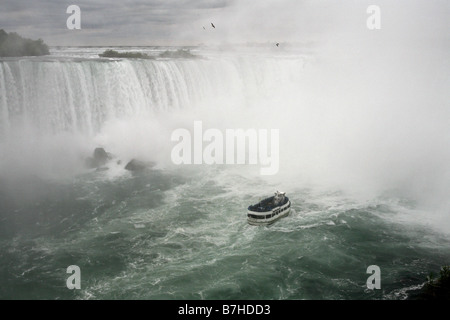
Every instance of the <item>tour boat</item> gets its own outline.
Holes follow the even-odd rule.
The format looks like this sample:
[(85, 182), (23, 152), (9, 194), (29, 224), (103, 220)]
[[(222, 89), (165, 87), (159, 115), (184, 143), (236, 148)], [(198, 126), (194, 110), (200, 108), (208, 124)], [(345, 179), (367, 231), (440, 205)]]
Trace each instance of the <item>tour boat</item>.
[(274, 196), (265, 199), (254, 205), (250, 205), (248, 208), (247, 219), (249, 224), (254, 225), (269, 225), (273, 223), (279, 219), (288, 215), (290, 211), (291, 203), (288, 197), (285, 196), (285, 192), (276, 191)]

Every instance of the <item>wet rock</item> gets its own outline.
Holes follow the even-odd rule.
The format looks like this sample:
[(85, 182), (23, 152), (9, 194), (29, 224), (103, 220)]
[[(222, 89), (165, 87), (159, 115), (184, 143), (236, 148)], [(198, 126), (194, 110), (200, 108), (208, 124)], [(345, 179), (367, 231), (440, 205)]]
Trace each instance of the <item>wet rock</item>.
[(107, 162), (109, 160), (113, 157), (110, 153), (106, 152), (104, 148), (96, 148), (94, 151), (93, 156), (86, 159), (86, 166), (89, 168), (98, 168), (104, 166)]
[(154, 162), (148, 161), (146, 162), (135, 159), (130, 160), (125, 167), (126, 170), (133, 171), (140, 171), (149, 168), (153, 167), (155, 164)]

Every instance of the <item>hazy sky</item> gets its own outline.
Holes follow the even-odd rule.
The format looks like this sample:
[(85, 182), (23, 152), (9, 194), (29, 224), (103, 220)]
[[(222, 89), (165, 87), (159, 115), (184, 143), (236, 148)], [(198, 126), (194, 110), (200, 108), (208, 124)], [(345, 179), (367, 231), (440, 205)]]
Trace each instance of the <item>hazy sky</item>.
[[(394, 36), (408, 36), (442, 39), (448, 42), (450, 26), (450, 0), (393, 0), (389, 1), (345, 0), (167, 0), (34, 0), (0, 0), (0, 27), (9, 32), (14, 31), (26, 37), (41, 38), (50, 45), (174, 45), (219, 44), (249, 42), (302, 42), (330, 37), (341, 38), (367, 35), (366, 21), (369, 15), (365, 11), (370, 4), (380, 5), (382, 26), (381, 32)], [(81, 30), (67, 30), (66, 21), (70, 15), (66, 13), (67, 6), (77, 4), (81, 9)], [(211, 21), (216, 25), (215, 29), (211, 27)]]

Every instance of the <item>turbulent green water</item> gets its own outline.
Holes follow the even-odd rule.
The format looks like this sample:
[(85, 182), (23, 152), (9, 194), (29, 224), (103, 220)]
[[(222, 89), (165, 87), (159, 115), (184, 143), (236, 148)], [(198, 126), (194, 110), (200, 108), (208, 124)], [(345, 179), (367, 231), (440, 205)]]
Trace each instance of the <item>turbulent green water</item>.
[[(202, 170), (180, 171), (152, 170), (139, 174), (126, 173), (115, 177), (99, 172), (88, 173), (66, 183), (46, 183), (37, 180), (27, 182), (28, 187), (14, 190), (12, 182), (1, 186), (0, 278), (1, 282), (0, 297), (4, 299), (310, 299), (404, 299), (421, 287), (430, 271), (437, 271), (450, 257), (450, 242), (448, 237), (420, 224), (402, 223), (401, 213), (413, 211), (411, 204), (390, 199), (380, 199), (365, 203), (355, 203), (338, 192), (328, 193), (305, 189), (289, 190), (293, 210), (289, 216), (268, 227), (256, 227), (246, 224), (246, 206), (258, 200), (261, 190), (273, 190), (273, 186), (219, 169), (206, 168)], [(81, 290), (66, 289), (66, 267), (77, 264), (81, 270)], [(378, 265), (381, 270), (381, 290), (369, 290), (366, 285), (368, 265)]]

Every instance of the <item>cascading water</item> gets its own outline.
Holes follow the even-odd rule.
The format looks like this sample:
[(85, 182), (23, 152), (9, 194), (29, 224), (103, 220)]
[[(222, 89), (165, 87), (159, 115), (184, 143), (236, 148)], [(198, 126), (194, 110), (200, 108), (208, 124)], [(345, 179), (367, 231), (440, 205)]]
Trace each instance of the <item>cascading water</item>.
[(282, 66), (273, 59), (266, 59), (261, 67), (260, 63), (251, 62), (250, 58), (215, 60), (206, 59), (188, 60), (129, 60), (111, 61), (89, 60), (80, 61), (36, 60), (1, 61), (0, 66), (0, 87), (2, 94), (1, 105), (2, 115), (1, 119), (3, 138), (14, 126), (26, 124), (35, 128), (40, 133), (78, 132), (92, 134), (98, 133), (104, 123), (108, 120), (124, 117), (151, 115), (159, 111), (171, 112), (180, 109), (190, 109), (227, 98), (227, 103), (232, 104), (234, 99), (242, 101), (270, 89), (268, 79), (290, 81), (275, 74), (279, 71), (287, 71), (293, 74), (301, 72), (303, 61), (301, 56), (298, 60)]

